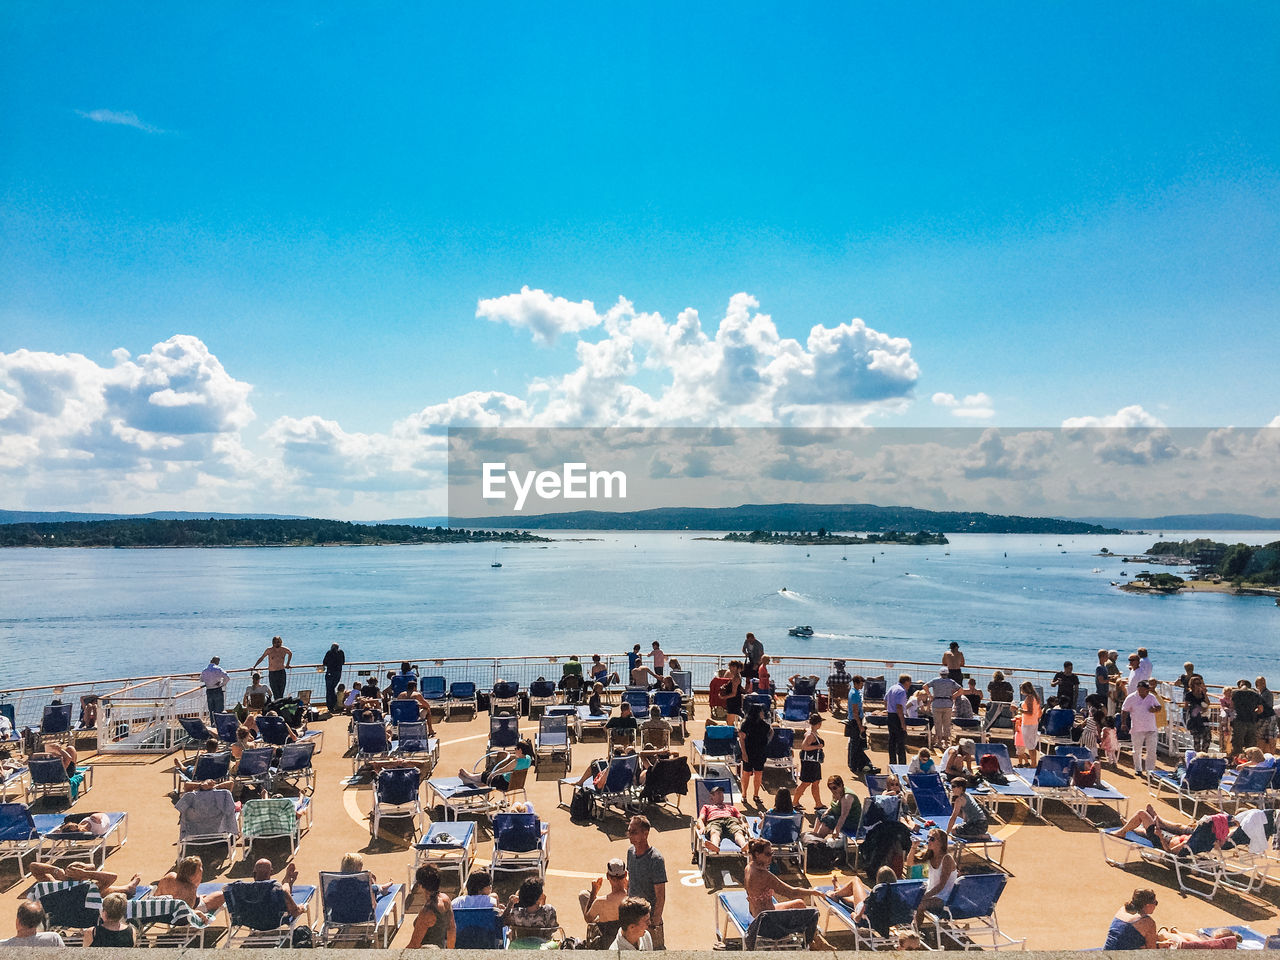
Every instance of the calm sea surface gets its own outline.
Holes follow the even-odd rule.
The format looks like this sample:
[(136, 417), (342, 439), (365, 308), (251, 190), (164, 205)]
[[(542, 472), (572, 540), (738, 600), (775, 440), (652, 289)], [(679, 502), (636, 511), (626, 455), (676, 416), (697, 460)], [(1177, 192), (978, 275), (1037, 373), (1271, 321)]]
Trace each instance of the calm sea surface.
[[(0, 551), (0, 687), (171, 671), (196, 672), (217, 652), (227, 667), (248, 666), (273, 634), (282, 634), (300, 662), (317, 662), (332, 641), (342, 643), (349, 660), (621, 651), (659, 638), (668, 652), (738, 652), (745, 631), (753, 630), (771, 653), (936, 661), (947, 641), (958, 640), (971, 662), (1057, 669), (1066, 657), (1091, 672), (1097, 647), (1150, 647), (1159, 675), (1172, 676), (1191, 658), (1211, 683), (1280, 672), (1280, 609), (1272, 599), (1218, 595), (1130, 596), (1108, 584), (1143, 567), (1096, 556), (1101, 547), (1140, 554), (1156, 537), (953, 536), (949, 547), (783, 547), (697, 541), (690, 533), (602, 533), (599, 540), (495, 549), (479, 545), (337, 548), (138, 550), (25, 549)], [(1231, 542), (1266, 543), (1276, 532), (1202, 534)], [(786, 636), (795, 624), (811, 624), (818, 635), (806, 641)]]

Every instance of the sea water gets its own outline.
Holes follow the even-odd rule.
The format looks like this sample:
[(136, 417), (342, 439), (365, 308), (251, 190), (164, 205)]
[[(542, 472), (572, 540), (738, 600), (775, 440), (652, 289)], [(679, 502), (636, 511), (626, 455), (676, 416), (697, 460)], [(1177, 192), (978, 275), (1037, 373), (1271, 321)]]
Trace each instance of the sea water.
[[(1150, 648), (1159, 675), (1174, 677), (1189, 658), (1211, 683), (1280, 672), (1280, 609), (1272, 599), (1217, 594), (1162, 596), (1129, 595), (1110, 585), (1151, 567), (1099, 556), (1101, 549), (1138, 555), (1156, 540), (1156, 536), (953, 535), (948, 546), (784, 546), (712, 542), (690, 532), (548, 533), (556, 542), (502, 547), (478, 544), (376, 547), (195, 549), (12, 549), (0, 551), (0, 687), (199, 670), (216, 653), (227, 667), (249, 666), (276, 633), (284, 637), (299, 662), (317, 662), (333, 641), (342, 645), (349, 660), (619, 652), (660, 639), (667, 653), (738, 653), (746, 630), (754, 631), (770, 653), (936, 662), (948, 642), (959, 641), (970, 663), (1058, 669), (1066, 658), (1091, 675), (1097, 648)], [(1177, 533), (1258, 544), (1278, 539), (1276, 532), (1245, 533)], [(786, 634), (795, 625), (812, 625), (816, 636), (803, 640)]]

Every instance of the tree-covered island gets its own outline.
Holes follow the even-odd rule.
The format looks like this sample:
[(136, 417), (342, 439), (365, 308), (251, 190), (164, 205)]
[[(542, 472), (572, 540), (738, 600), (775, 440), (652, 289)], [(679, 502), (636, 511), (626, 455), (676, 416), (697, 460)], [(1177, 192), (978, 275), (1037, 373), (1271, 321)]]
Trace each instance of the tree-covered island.
[(944, 545), (950, 542), (943, 534), (925, 531), (910, 533), (892, 530), (881, 533), (870, 533), (864, 536), (830, 534), (824, 527), (817, 531), (779, 532), (764, 530), (755, 530), (749, 533), (731, 532), (720, 538), (707, 537), (698, 539), (759, 544), (778, 544), (812, 546), (895, 544), (922, 545)]

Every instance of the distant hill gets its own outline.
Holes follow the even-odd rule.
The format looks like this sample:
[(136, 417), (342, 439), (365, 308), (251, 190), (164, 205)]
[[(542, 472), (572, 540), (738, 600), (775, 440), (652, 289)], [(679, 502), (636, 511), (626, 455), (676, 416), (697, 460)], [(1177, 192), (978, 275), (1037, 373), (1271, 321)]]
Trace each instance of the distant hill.
[(1122, 517), (1097, 517), (1075, 518), (1083, 522), (1117, 527), (1128, 530), (1280, 530), (1280, 518), (1265, 518), (1256, 516), (1231, 513), (1214, 513), (1208, 514), (1174, 515), (1144, 518)]
[(308, 519), (299, 515), (286, 515), (243, 513), (225, 513), (178, 511), (158, 511), (145, 514), (122, 514), (57, 511), (53, 512), (0, 510), (0, 524), (67, 522), (85, 522), (130, 519), (160, 519), (169, 520), (214, 519), (293, 520)]
[(1121, 530), (1072, 520), (995, 515), (978, 512), (952, 511), (940, 512), (900, 506), (884, 507), (868, 504), (814, 504), (788, 503), (717, 508), (670, 507), (628, 512), (576, 511), (563, 513), (485, 518), (452, 519), (452, 525), (496, 529), (646, 530), (771, 531), (815, 531), (822, 527), (829, 531), (931, 531), (943, 533), (1001, 533), (1116, 534)]

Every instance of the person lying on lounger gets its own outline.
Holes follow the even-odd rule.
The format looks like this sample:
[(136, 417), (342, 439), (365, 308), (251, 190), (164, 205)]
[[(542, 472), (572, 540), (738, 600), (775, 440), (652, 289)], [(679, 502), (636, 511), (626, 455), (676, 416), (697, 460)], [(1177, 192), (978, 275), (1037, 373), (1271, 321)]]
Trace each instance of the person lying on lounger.
[(1147, 838), (1164, 850), (1174, 853), (1191, 852), (1205, 852), (1210, 849), (1220, 853), (1237, 823), (1233, 816), (1221, 813), (1206, 815), (1194, 823), (1179, 823), (1159, 817), (1149, 803), (1146, 808), (1138, 810), (1119, 831), (1121, 837), (1131, 832)]
[(509, 787), (512, 774), (517, 771), (529, 769), (533, 764), (534, 750), (532, 743), (528, 740), (521, 740), (515, 746), (513, 751), (504, 751), (498, 755), (486, 773), (482, 776), (463, 769), (459, 769), (458, 776), (464, 782), (475, 787), (491, 786), (504, 791)]
[(135, 874), (128, 884), (117, 885), (118, 875), (110, 871), (98, 870), (94, 864), (85, 862), (74, 862), (63, 868), (51, 863), (37, 860), (30, 864), (30, 873), (37, 882), (64, 881), (68, 882), (85, 881), (96, 883), (103, 898), (113, 892), (123, 893), (129, 897), (133, 896), (140, 881), (140, 876)]

